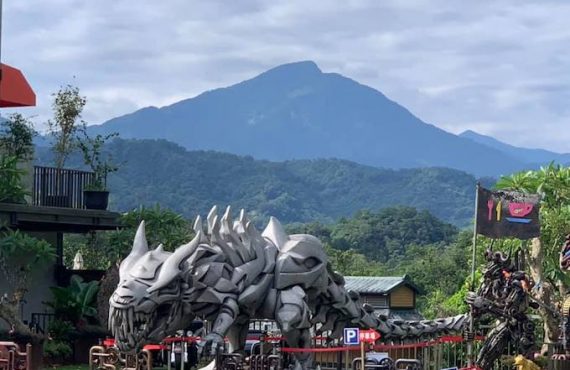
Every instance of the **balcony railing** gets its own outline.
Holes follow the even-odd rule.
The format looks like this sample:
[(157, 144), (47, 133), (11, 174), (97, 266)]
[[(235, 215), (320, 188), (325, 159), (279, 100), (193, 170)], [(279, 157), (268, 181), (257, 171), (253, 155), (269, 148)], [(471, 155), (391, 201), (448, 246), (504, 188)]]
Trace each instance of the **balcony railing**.
[(93, 183), (95, 178), (93, 172), (67, 169), (61, 169), (50, 167), (34, 166), (32, 201), (33, 205), (42, 206), (70, 208), (80, 209), (84, 208), (84, 196), (83, 192), (86, 186)]

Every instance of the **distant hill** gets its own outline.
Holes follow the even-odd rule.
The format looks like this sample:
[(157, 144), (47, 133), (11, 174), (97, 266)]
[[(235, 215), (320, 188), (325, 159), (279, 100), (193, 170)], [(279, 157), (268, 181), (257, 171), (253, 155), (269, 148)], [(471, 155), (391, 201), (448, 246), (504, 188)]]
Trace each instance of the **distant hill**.
[(526, 168), (526, 163), (504, 152), (452, 134), (424, 122), (407, 110), (378, 91), (336, 73), (323, 73), (315, 63), (307, 61), (278, 66), (251, 79), (226, 88), (216, 89), (162, 108), (148, 107), (127, 115), (112, 119), (99, 126), (93, 126), (91, 130), (98, 133), (119, 132), (122, 138), (166, 139), (192, 150), (213, 150), (277, 161), (297, 159), (339, 158), (377, 167), (396, 168), (431, 167), (449, 167), (478, 175), (495, 176)]
[[(400, 170), (379, 169), (343, 160), (299, 160), (280, 162), (271, 162), (240, 156), (209, 151), (189, 151), (178, 145), (162, 140), (125, 140), (119, 139), (108, 145), (106, 151), (118, 163), (123, 163), (119, 172), (110, 176), (111, 203), (114, 209), (125, 211), (141, 205), (153, 205), (158, 203), (193, 218), (197, 213), (206, 214), (212, 205), (242, 207), (252, 212), (260, 222), (272, 214), (287, 223), (317, 221), (330, 222), (345, 216), (350, 216), (360, 209), (378, 210), (385, 207), (403, 205), (429, 211), (441, 219), (463, 227), (472, 219), (475, 177), (457, 170), (442, 168), (404, 169)], [(38, 163), (43, 164), (51, 163), (51, 152), (45, 148), (37, 148)], [(80, 157), (76, 156), (65, 166), (72, 167), (81, 167)]]
[(517, 147), (500, 141), (492, 137), (480, 134), (470, 130), (467, 130), (459, 135), (459, 136), (473, 141), (474, 142), (488, 146), (520, 161), (531, 164), (544, 164), (553, 161), (557, 162), (561, 164), (566, 164), (570, 163), (570, 153), (562, 154), (542, 149), (533, 149)]

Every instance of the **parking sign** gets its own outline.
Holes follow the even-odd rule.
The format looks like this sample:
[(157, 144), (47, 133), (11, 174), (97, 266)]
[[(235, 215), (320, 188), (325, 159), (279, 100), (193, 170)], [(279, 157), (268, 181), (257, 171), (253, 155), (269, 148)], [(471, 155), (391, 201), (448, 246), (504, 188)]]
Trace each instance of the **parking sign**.
[(344, 331), (344, 344), (347, 345), (356, 345), (360, 344), (360, 332), (359, 328), (345, 328)]

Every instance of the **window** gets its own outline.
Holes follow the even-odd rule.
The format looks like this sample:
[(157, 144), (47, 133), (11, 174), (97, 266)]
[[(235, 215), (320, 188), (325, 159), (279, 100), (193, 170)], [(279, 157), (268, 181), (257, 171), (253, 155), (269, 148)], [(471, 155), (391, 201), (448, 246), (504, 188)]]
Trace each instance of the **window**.
[(371, 305), (372, 307), (377, 308), (388, 308), (388, 297), (384, 295), (371, 295), (369, 296), (365, 296), (365, 302)]

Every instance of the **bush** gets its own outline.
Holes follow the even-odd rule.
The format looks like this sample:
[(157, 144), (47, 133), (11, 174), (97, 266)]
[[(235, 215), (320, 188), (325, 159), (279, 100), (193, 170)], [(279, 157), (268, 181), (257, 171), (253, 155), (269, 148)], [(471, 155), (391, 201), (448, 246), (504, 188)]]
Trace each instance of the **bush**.
[(56, 340), (49, 340), (44, 343), (44, 356), (47, 361), (52, 364), (60, 364), (68, 362), (71, 358), (73, 354), (73, 350), (69, 344), (62, 341)]
[(9, 203), (25, 203), (25, 198), (28, 193), (23, 184), (23, 177), (27, 173), (22, 169), (18, 168), (18, 159), (16, 156), (0, 155), (0, 202)]
[(73, 324), (68, 321), (58, 319), (53, 320), (48, 326), (48, 333), (50, 338), (57, 341), (68, 341), (73, 330), (75, 329)]
[(54, 287), (50, 288), (53, 294), (53, 300), (45, 303), (53, 309), (55, 315), (59, 320), (71, 322), (77, 328), (87, 324), (89, 319), (95, 319), (97, 312), (95, 305), (96, 295), (99, 287), (97, 281), (85, 282), (80, 276), (74, 275), (71, 278), (69, 287)]

